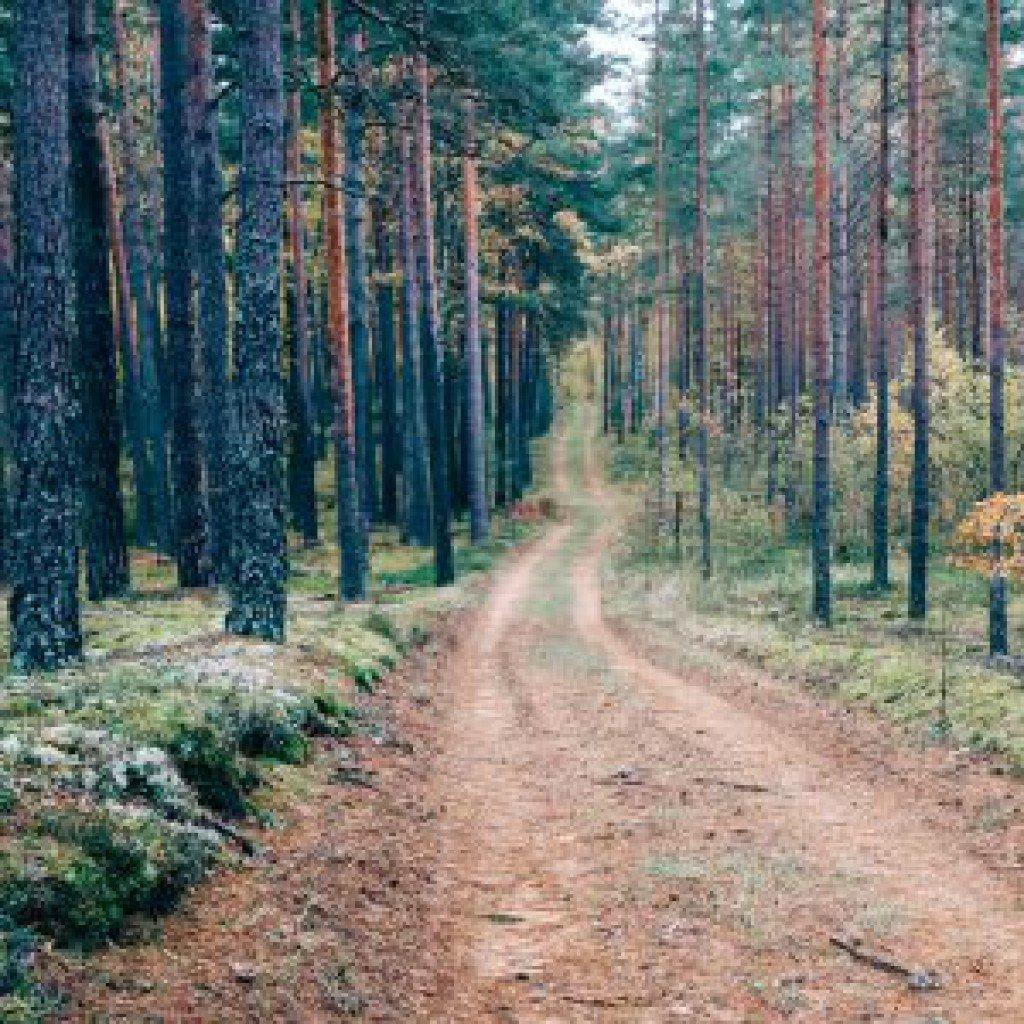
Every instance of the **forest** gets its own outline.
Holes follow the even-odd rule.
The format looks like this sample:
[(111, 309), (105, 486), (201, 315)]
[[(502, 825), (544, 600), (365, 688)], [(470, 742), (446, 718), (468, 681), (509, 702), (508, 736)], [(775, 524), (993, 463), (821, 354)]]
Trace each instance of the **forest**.
[(0, 0), (0, 581), (6, 596), (0, 699), (0, 1021), (650, 1020), (1019, 1022), (1024, 1016), (1024, 795), (1024, 369), (1024, 16), (999, 0), (491, 0)]

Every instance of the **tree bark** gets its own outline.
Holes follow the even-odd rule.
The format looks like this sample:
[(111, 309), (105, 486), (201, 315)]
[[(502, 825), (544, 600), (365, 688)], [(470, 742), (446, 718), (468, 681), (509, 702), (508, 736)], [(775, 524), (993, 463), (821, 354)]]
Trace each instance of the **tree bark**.
[(821, 626), (831, 626), (831, 562), (829, 432), (829, 268), (829, 172), (827, 134), (827, 102), (825, 1), (812, 0), (812, 103), (814, 164), (813, 187), (815, 229), (814, 240), (814, 272), (813, 347), (814, 359), (813, 512), (812, 535), (813, 598), (814, 617)]
[(480, 325), (479, 236), (478, 210), (476, 116), (475, 100), (468, 95), (464, 101), (465, 148), (463, 157), (466, 291), (466, 343), (465, 352), (467, 383), (467, 484), (469, 504), (471, 542), (476, 543), (484, 542), (490, 534), (486, 473), (486, 434)]
[(198, 387), (192, 297), (192, 258), (193, 168), (187, 140), (188, 123), (185, 88), (185, 72), (187, 65), (185, 13), (182, 0), (160, 0), (161, 121), (164, 202), (163, 237), (165, 287), (166, 360), (172, 440), (171, 469), (174, 493), (175, 547), (179, 584), (183, 587), (206, 586), (212, 579), (207, 545), (208, 511), (203, 495), (200, 444), (197, 422)]
[(883, 0), (879, 113), (879, 177), (877, 199), (877, 265), (875, 327), (876, 440), (873, 509), (873, 584), (877, 590), (889, 589), (889, 387), (888, 316), (888, 272), (890, 149), (892, 15), (892, 0)]
[(342, 199), (343, 186), (337, 108), (334, 93), (335, 61), (335, 30), (332, 0), (318, 0), (318, 77), (320, 92), (321, 142), (324, 180), (324, 244), (327, 279), (327, 342), (332, 358), (332, 379), (336, 457), (336, 485), (340, 558), (341, 594), (346, 601), (365, 600), (368, 588), (363, 526), (359, 506), (358, 475), (355, 454), (355, 429), (349, 327), (344, 213)]
[[(989, 352), (990, 392), (990, 441), (989, 490), (992, 497), (1006, 491), (1004, 406), (1004, 289), (1003, 128), (1001, 74), (1001, 33), (999, 0), (986, 0), (987, 82), (989, 152), (989, 234), (988, 259), (990, 343)], [(1002, 562), (1002, 552), (998, 540), (993, 549), (993, 566), (989, 590), (989, 646), (991, 655), (1006, 655), (1008, 648), (1007, 601), (1007, 584)]]
[(117, 401), (117, 374), (114, 320), (111, 302), (110, 247), (103, 175), (103, 150), (101, 138), (93, 0), (74, 0), (71, 4), (70, 96), (73, 238), (78, 330), (74, 364), (80, 399), (80, 477), (84, 500), (83, 532), (86, 549), (87, 596), (96, 601), (127, 594), (130, 584), (120, 477), (121, 419)]
[(283, 196), (277, 177), (284, 165), (283, 118), (283, 86), (279, 0), (247, 0), (241, 36), (241, 144), (236, 346), (233, 389), (231, 574), (230, 605), (225, 625), (230, 633), (281, 642), (285, 636), (287, 561), (284, 472), (284, 392), (281, 367), (280, 282)]
[(415, 162), (420, 226), (418, 263), (421, 288), (422, 322), (421, 341), (426, 421), (429, 444), (436, 582), (439, 587), (454, 583), (455, 567), (451, 528), (451, 496), (449, 488), (449, 471), (445, 440), (445, 410), (442, 354), (439, 333), (439, 313), (434, 258), (435, 253), (431, 177), (430, 76), (426, 55), (420, 51), (415, 58), (416, 107)]
[(370, 332), (368, 290), (366, 169), (365, 164), (365, 115), (366, 95), (369, 85), (363, 33), (357, 26), (348, 35), (346, 47), (354, 72), (345, 91), (346, 99), (345, 133), (347, 154), (346, 170), (345, 205), (349, 300), (349, 321), (354, 399), (355, 435), (360, 508), (363, 525), (362, 547), (368, 552), (370, 525), (377, 519), (377, 465), (373, 431), (373, 404), (370, 356)]
[(697, 109), (696, 144), (696, 182), (695, 197), (696, 219), (694, 265), (696, 292), (695, 318), (696, 332), (696, 371), (698, 395), (697, 456), (698, 490), (698, 513), (700, 536), (700, 558), (703, 579), (710, 579), (712, 573), (709, 447), (709, 372), (707, 326), (708, 301), (707, 286), (708, 217), (707, 204), (707, 99), (704, 0), (696, 0), (695, 24), (696, 32), (696, 105)]
[(9, 607), (11, 666), (16, 672), (57, 668), (82, 653), (78, 588), (78, 555), (73, 444), (73, 403), (70, 372), (71, 278), (69, 179), (68, 4), (63, 0), (20, 0), (15, 14), (13, 115), (18, 236), (17, 322), (18, 335), (13, 403), (14, 471), (9, 565), (11, 584)]
[(228, 344), (228, 317), (222, 213), (223, 178), (219, 152), (217, 110), (213, 94), (213, 76), (209, 16), (206, 0), (184, 0), (188, 63), (187, 78), (188, 112), (192, 154), (193, 196), (192, 262), (197, 284), (196, 327), (203, 371), (200, 375), (203, 424), (202, 438), (206, 475), (209, 518), (209, 558), (217, 580), (225, 583), (229, 577), (230, 523), (226, 461), (227, 454), (228, 392), (227, 356)]
[(403, 108), (399, 133), (399, 157), (401, 180), (400, 223), (400, 244), (403, 276), (402, 299), (402, 344), (404, 463), (404, 513), (407, 537), (412, 543), (427, 547), (431, 542), (432, 523), (429, 458), (427, 445), (420, 333), (420, 291), (415, 227), (416, 223), (413, 154), (413, 107), (411, 102)]
[(834, 399), (837, 412), (842, 415), (848, 406), (849, 396), (850, 271), (849, 238), (850, 218), (848, 184), (848, 128), (849, 114), (847, 102), (847, 38), (849, 31), (848, 0), (839, 0), (836, 46), (836, 143), (837, 147), (835, 204), (837, 228), (836, 276), (837, 280), (835, 356), (834, 363)]
[(914, 427), (914, 440), (911, 493), (911, 528), (908, 605), (910, 619), (924, 619), (927, 609), (927, 579), (929, 512), (929, 394), (927, 328), (927, 283), (924, 276), (925, 211), (924, 176), (924, 133), (921, 0), (907, 0), (909, 123), (910, 153), (910, 223), (909, 232), (911, 320), (913, 336), (914, 374), (912, 399)]
[(306, 266), (306, 228), (300, 179), (302, 171), (302, 122), (301, 99), (302, 65), (301, 0), (288, 0), (288, 83), (286, 101), (286, 134), (287, 226), (291, 269), (290, 284), (291, 370), (295, 400), (290, 451), (292, 508), (295, 524), (306, 546), (317, 543), (319, 533), (315, 481), (314, 406), (310, 320), (308, 304), (308, 276)]
[(141, 187), (139, 177), (139, 151), (133, 113), (133, 98), (126, 67), (126, 37), (121, 10), (122, 0), (115, 0), (112, 9), (114, 69), (119, 101), (118, 127), (121, 146), (123, 190), (122, 218), (132, 306), (128, 318), (137, 333), (139, 352), (139, 386), (136, 394), (145, 437), (147, 478), (137, 478), (137, 500), (148, 508), (139, 512), (139, 523), (151, 525), (138, 540), (142, 543), (154, 543), (159, 551), (170, 553), (173, 547), (173, 527), (168, 478), (164, 410), (158, 374), (156, 315), (151, 273), (152, 258), (146, 240), (141, 211)]
[[(383, 202), (377, 202), (373, 215), (376, 266), (379, 279), (376, 288), (377, 312), (376, 362), (381, 418), (381, 518), (385, 523), (399, 523), (398, 486), (401, 469), (400, 419), (398, 397), (398, 375), (396, 349), (395, 316), (394, 256), (392, 238)], [(392, 205), (395, 196), (388, 194), (388, 206)]]

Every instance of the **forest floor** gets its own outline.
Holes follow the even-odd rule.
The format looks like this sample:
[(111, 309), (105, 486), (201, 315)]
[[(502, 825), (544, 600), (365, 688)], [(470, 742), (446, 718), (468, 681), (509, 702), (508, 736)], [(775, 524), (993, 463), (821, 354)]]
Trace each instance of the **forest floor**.
[(105, 953), (64, 969), (72, 1020), (179, 1021), (671, 1022), (884, 1021), (896, 1024), (992, 1024), (1024, 1021), (1024, 789), (986, 756), (941, 744), (918, 748), (890, 723), (702, 645), (695, 632), (653, 626), (641, 606), (616, 602), (613, 552), (635, 496), (607, 483), (588, 414), (570, 409), (553, 452), (553, 485), (560, 516), (529, 548), (497, 569), (477, 605), (451, 613), (431, 644), (414, 655), (364, 705), (377, 728), (346, 745), (327, 745), (279, 798), (288, 825), (266, 836), (264, 854), (205, 885), (165, 927), (160, 941)]

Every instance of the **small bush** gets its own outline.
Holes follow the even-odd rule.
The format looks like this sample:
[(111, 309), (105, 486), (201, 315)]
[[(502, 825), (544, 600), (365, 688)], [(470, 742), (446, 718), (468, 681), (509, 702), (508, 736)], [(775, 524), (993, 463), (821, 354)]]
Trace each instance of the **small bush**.
[(234, 712), (233, 733), (241, 752), (251, 757), (268, 759), (287, 764), (301, 764), (306, 760), (309, 750), (308, 741), (300, 726), (284, 708), (268, 702), (240, 709)]
[(334, 691), (324, 689), (312, 693), (302, 707), (303, 722), (301, 727), (309, 736), (329, 736), (337, 738), (351, 736), (354, 730), (358, 712)]
[(401, 648), (403, 641), (400, 629), (394, 621), (383, 611), (375, 608), (368, 613), (364, 623), (366, 629), (391, 642), (397, 647)]
[(53, 938), (61, 946), (89, 951), (120, 937), (130, 916), (141, 914), (155, 916), (167, 913), (177, 905), (184, 893), (200, 881), (217, 856), (218, 839), (203, 830), (166, 822), (153, 816), (84, 818), (77, 814), (58, 814), (42, 823), (41, 830), (58, 842), (56, 847), (36, 860), (17, 865), (9, 856), (0, 866), (0, 914), (20, 929), (32, 929)]
[(209, 724), (181, 725), (166, 744), (165, 748), (175, 764), (180, 775), (195, 791), (199, 800), (204, 806), (230, 817), (244, 817), (249, 809), (248, 795), (260, 782), (260, 775), (238, 755), (238, 751), (227, 739), (222, 731)]
[(43, 1019), (43, 1015), (48, 1008), (48, 1003), (32, 976), (32, 967), (37, 944), (37, 935), (30, 930), (9, 925), (9, 922), (0, 921), (0, 1024), (32, 1024)]

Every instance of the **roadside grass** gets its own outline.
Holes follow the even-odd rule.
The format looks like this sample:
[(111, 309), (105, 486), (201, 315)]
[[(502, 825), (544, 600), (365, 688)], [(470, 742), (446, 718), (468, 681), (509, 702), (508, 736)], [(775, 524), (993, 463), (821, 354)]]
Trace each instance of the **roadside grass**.
[[(425, 642), (439, 617), (472, 604), (481, 575), (538, 529), (533, 517), (495, 515), (491, 540), (471, 549), (464, 523), (454, 525), (459, 579), (453, 588), (434, 588), (432, 551), (403, 545), (395, 530), (374, 531), (370, 598), (360, 605), (337, 602), (338, 548), (333, 542), (307, 548), (291, 537), (288, 642), (272, 645), (227, 637), (223, 632), (225, 602), (218, 590), (182, 591), (176, 587), (173, 563), (148, 551), (132, 550), (133, 593), (124, 600), (82, 606), (86, 653), (79, 663), (55, 674), (7, 675), (0, 686), (0, 1022), (32, 1024), (53, 1011), (56, 999), (33, 976), (34, 951), (42, 941), (77, 954), (152, 933), (152, 922), (168, 912), (219, 864), (245, 857), (258, 848), (260, 827), (274, 826), (304, 789), (304, 765), (322, 742), (342, 743), (355, 732), (377, 728), (360, 712), (360, 694), (371, 691), (411, 649)], [(323, 537), (334, 536), (329, 471), (320, 474)], [(538, 487), (548, 479), (546, 442), (537, 446)], [(0, 658), (7, 660), (6, 601), (0, 617)]]
[[(906, 618), (906, 556), (897, 545), (892, 554), (892, 589), (881, 593), (872, 588), (869, 552), (847, 549), (834, 566), (834, 626), (829, 631), (810, 625), (810, 566), (806, 539), (788, 537), (782, 508), (766, 509), (759, 481), (741, 490), (738, 473), (731, 488), (724, 488), (717, 470), (712, 493), (713, 578), (704, 582), (699, 572), (693, 473), (676, 470), (672, 488), (680, 492), (681, 524), (678, 547), (673, 536), (658, 538), (651, 508), (654, 456), (648, 439), (640, 437), (606, 456), (609, 475), (627, 499), (629, 512), (619, 543), (605, 562), (605, 602), (609, 615), (650, 634), (676, 658), (710, 664), (732, 656), (854, 704), (868, 707), (904, 727), (920, 742), (940, 742), (1004, 756), (1011, 771), (1024, 774), (1024, 686), (1019, 678), (986, 662), (987, 592), (985, 579), (956, 568), (937, 550), (930, 563), (930, 610), (926, 622), (911, 625)], [(1010, 604), (1011, 637), (1024, 638), (1024, 593), (1013, 593)]]

